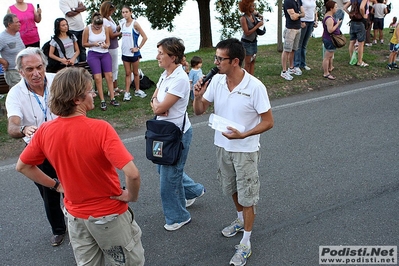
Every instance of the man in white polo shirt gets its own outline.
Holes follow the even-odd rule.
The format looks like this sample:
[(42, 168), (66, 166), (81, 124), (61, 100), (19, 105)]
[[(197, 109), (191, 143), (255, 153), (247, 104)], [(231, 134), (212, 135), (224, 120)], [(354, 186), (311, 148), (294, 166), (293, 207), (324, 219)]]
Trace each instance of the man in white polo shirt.
[(243, 231), (243, 236), (239, 244), (235, 246), (236, 251), (229, 263), (237, 266), (246, 264), (247, 258), (252, 254), (250, 238), (255, 217), (256, 209), (259, 199), (259, 192), (260, 184), (258, 170), (260, 140), (260, 134), (272, 128), (274, 124), (271, 107), (265, 86), (257, 79), (242, 68), (245, 55), (244, 47), (240, 41), (234, 38), (222, 41), (217, 44), (215, 57), (214, 61), (219, 70), (210, 83), (201, 84), (202, 78), (194, 87), (194, 99), (193, 106), (195, 114), (199, 115), (204, 113), (213, 101), (215, 114), (245, 127), (241, 132), (234, 128), (228, 126), (224, 132), (215, 131), (214, 144), (218, 147), (216, 152), (218, 172), (217, 177), (221, 184), (223, 193), (232, 197), (237, 213), (237, 218), (228, 226), (221, 231), (225, 237), (234, 237), (238, 232)]

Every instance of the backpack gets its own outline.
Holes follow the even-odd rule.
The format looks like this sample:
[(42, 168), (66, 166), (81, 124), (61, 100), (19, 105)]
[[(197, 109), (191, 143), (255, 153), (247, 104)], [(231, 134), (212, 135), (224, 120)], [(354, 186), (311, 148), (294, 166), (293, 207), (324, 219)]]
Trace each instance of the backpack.
[(351, 11), (349, 12), (349, 16), (352, 21), (361, 21), (363, 20), (363, 16), (361, 15), (360, 8), (360, 4), (358, 0), (351, 0)]
[[(140, 89), (142, 90), (146, 90), (152, 87), (152, 86), (156, 84), (146, 76), (144, 74), (141, 70), (142, 69), (139, 69), (140, 83)], [(130, 85), (130, 88), (135, 89), (135, 86), (134, 81), (133, 79)]]
[[(49, 57), (50, 43), (52, 38), (53, 39), (54, 39), (60, 47), (63, 54), (66, 59), (66, 55), (65, 48), (62, 42), (58, 37), (54, 36), (42, 46), (42, 50), (44, 54), (47, 58), (48, 63), (46, 68), (46, 72), (53, 73), (55, 73), (64, 67), (65, 66), (62, 66), (60, 62)], [(58, 57), (59, 57), (59, 54), (58, 49), (54, 49), (54, 55)]]
[(386, 5), (387, 11), (387, 13), (388, 15), (391, 11), (392, 7), (392, 3), (388, 3), (390, 4)]

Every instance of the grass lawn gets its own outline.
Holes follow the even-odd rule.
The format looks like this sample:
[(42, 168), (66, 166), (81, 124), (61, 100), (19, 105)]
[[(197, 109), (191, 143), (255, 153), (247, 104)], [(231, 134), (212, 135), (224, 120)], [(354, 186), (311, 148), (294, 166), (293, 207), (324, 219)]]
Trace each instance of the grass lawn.
[[(287, 81), (280, 77), (281, 67), (281, 53), (277, 52), (277, 44), (259, 46), (257, 56), (255, 70), (255, 76), (266, 85), (270, 99), (274, 99), (307, 92), (332, 88), (360, 81), (371, 80), (389, 76), (398, 75), (399, 70), (389, 70), (385, 68), (389, 51), (389, 43), (391, 35), (386, 28), (384, 31), (385, 45), (376, 45), (365, 47), (363, 60), (371, 66), (364, 68), (349, 65), (349, 59), (348, 45), (336, 50), (334, 58), (334, 69), (333, 74), (337, 79), (332, 81), (323, 77), (322, 62), (322, 42), (320, 38), (310, 38), (307, 50), (307, 65), (311, 67), (310, 71), (303, 70), (303, 76), (294, 76), (294, 80)], [(99, 98), (96, 96), (96, 108), (88, 113), (89, 116), (106, 120), (120, 133), (126, 132), (138, 127), (144, 126), (145, 121), (153, 115), (150, 106), (150, 99), (155, 89), (155, 86), (145, 91), (149, 95), (143, 99), (133, 96), (130, 102), (122, 102), (123, 95), (117, 97), (121, 104), (118, 108), (108, 105), (107, 111), (101, 111), (99, 107)], [(21, 140), (11, 139), (7, 134), (7, 119), (5, 115), (0, 116), (0, 160), (10, 156), (16, 156), (20, 153)], [(187, 54), (187, 62), (195, 55), (199, 56), (204, 60), (202, 69), (205, 75), (214, 65), (213, 59), (215, 50), (207, 48)], [(140, 62), (140, 67), (147, 76), (156, 83), (163, 69), (159, 68), (156, 60)], [(124, 90), (124, 70), (122, 64), (119, 69), (118, 87)], [(4, 106), (5, 98), (0, 100), (0, 105)], [(193, 114), (191, 106), (189, 106), (189, 115)], [(347, 35), (348, 43), (350, 37)], [(107, 102), (110, 99), (106, 97)]]

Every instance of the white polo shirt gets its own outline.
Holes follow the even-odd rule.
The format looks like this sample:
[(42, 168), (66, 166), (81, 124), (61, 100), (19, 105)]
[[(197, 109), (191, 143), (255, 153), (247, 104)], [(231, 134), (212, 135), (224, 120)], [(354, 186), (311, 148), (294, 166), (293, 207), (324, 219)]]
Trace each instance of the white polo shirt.
[(184, 114), (186, 116), (185, 127), (183, 132), (185, 132), (191, 127), (191, 123), (188, 117), (187, 111), (187, 107), (189, 99), (190, 91), (190, 85), (187, 73), (183, 69), (180, 64), (168, 77), (165, 70), (162, 74), (157, 84), (158, 91), (157, 98), (158, 102), (162, 102), (168, 93), (172, 94), (180, 98), (169, 110), (168, 116), (158, 116), (157, 119), (166, 121), (173, 122), (177, 127), (182, 128), (184, 118)]
[[(225, 74), (218, 74), (214, 76), (203, 96), (209, 102), (213, 102), (215, 114), (244, 126), (246, 131), (250, 130), (260, 123), (261, 119), (260, 114), (267, 112), (271, 107), (266, 88), (260, 81), (248, 73), (243, 69), (245, 74), (242, 80), (234, 90), (230, 92), (227, 86)], [(244, 139), (240, 139), (230, 140), (223, 136), (221, 132), (215, 130), (214, 144), (230, 152), (254, 152), (259, 150), (260, 142), (259, 144), (260, 134), (251, 136)]]
[[(44, 124), (47, 116), (47, 121), (54, 120), (57, 116), (51, 112), (49, 108), (47, 103), (45, 101), (45, 97), (48, 103), (50, 95), (50, 88), (55, 75), (51, 73), (46, 73), (47, 83), (46, 89), (47, 93), (47, 97), (43, 96), (37, 95), (38, 98), (36, 98), (33, 93), (29, 91), (25, 83), (25, 79), (22, 78), (21, 81), (11, 88), (7, 95), (6, 101), (7, 117), (9, 118), (12, 116), (17, 116), (21, 118), (21, 126), (35, 126), (39, 127), (43, 122)], [(30, 141), (30, 137), (24, 137), (24, 142), (29, 143)], [(46, 110), (47, 115), (45, 115), (41, 107), (42, 105), (44, 110)], [(41, 106), (40, 106), (37, 100), (40, 100)]]

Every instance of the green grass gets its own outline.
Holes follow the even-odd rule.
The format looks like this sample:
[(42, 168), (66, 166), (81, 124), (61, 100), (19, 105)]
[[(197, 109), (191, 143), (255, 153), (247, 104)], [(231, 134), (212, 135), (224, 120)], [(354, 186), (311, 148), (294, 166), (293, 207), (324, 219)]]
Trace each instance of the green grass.
[[(369, 80), (395, 75), (397, 75), (398, 71), (388, 71), (385, 67), (389, 53), (389, 49), (388, 45), (391, 37), (387, 28), (384, 32), (385, 41), (386, 45), (377, 45), (370, 47), (365, 47), (364, 61), (370, 64), (370, 67), (364, 68), (349, 65), (348, 43), (345, 47), (339, 49), (335, 52), (333, 73), (337, 78), (334, 82), (323, 78), (322, 63), (322, 42), (320, 38), (310, 38), (307, 50), (307, 64), (313, 69), (310, 71), (304, 71), (302, 76), (295, 76), (293, 81), (286, 81), (280, 77), (281, 67), (281, 53), (277, 52), (277, 44), (269, 45), (259, 46), (257, 56), (255, 70), (255, 76), (258, 78), (266, 85), (270, 99), (274, 99), (311, 91), (327, 89), (360, 81)], [(101, 111), (99, 107), (99, 98), (96, 96), (96, 108), (88, 114), (91, 117), (99, 118), (107, 120), (120, 133), (125, 132), (144, 125), (145, 121), (149, 118), (153, 116), (150, 106), (150, 99), (155, 89), (155, 86), (145, 92), (149, 95), (143, 99), (133, 96), (131, 102), (122, 102), (122, 95), (117, 98), (120, 102), (122, 106), (116, 108), (109, 105), (107, 111)], [(213, 59), (215, 50), (210, 48), (188, 53), (187, 58), (188, 62), (195, 55), (200, 56), (203, 60), (202, 72), (207, 73), (214, 65)], [(156, 60), (140, 62), (140, 67), (147, 76), (156, 83), (164, 69), (160, 69)], [(7, 134), (7, 117), (4, 115), (0, 117), (0, 149), (9, 143), (20, 140), (12, 140)], [(118, 87), (124, 90), (124, 70), (122, 65), (119, 69)], [(4, 106), (5, 99), (0, 99), (0, 105)], [(191, 116), (193, 113), (190, 105), (188, 111)], [(348, 42), (350, 37), (346, 34)], [(109, 97), (105, 98), (109, 103)]]

